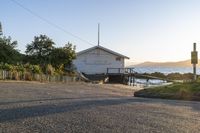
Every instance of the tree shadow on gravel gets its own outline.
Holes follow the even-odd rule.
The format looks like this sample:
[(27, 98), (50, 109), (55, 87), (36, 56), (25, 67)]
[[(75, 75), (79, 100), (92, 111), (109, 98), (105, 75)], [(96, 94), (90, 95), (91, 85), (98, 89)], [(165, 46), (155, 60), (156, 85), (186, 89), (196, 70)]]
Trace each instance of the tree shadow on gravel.
[(121, 96), (112, 96), (108, 95), (107, 97), (106, 96), (102, 97), (103, 96), (96, 96), (90, 97), (92, 96), (86, 97), (88, 96), (80, 97), (65, 97), (45, 98), (37, 99), (21, 100), (17, 100), (13, 101), (15, 100), (10, 101), (6, 101), (0, 102), (0, 106), (3, 105), (18, 104), (33, 103), (42, 103), (47, 101), (47, 102), (51, 101), (55, 101), (58, 102), (56, 101), (69, 100), (85, 100), (90, 99), (105, 98), (109, 97), (110, 98), (118, 98)]
[[(37, 117), (49, 115), (53, 114), (70, 112), (79, 110), (84, 109), (89, 109), (94, 108), (100, 106), (107, 106), (125, 104), (132, 103), (150, 104), (154, 104), (158, 103), (170, 105), (175, 106), (189, 106), (196, 110), (200, 111), (200, 103), (195, 103), (197, 102), (192, 103), (172, 100), (164, 100), (152, 99), (138, 98), (134, 98), (128, 97), (130, 98), (114, 98), (110, 99), (92, 100), (82, 100), (81, 102), (81, 99), (77, 101), (63, 102), (59, 102), (51, 104), (41, 105), (37, 105), (26, 107), (15, 108), (7, 109), (0, 109), (0, 123), (16, 120), (34, 117)], [(133, 105), (133, 110), (134, 108), (134, 104)]]
[(75, 99), (78, 99), (76, 98), (48, 98), (44, 99), (40, 99), (26, 100), (14, 101), (4, 102), (0, 102), (0, 105), (4, 105), (15, 104), (30, 103), (37, 102), (53, 101), (60, 100)]

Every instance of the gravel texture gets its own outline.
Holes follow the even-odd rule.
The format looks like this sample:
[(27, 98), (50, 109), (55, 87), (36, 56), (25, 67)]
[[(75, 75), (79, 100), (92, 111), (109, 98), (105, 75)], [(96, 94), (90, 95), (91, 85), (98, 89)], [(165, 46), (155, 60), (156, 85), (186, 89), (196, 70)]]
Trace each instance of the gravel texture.
[(78, 133), (99, 133), (103, 132), (112, 133), (124, 133), (122, 132), (131, 133), (200, 133), (200, 102), (199, 102), (168, 100), (152, 99), (139, 98), (133, 97), (133, 93), (137, 88), (130, 89), (130, 87), (119, 85), (100, 85), (80, 83), (68, 84), (54, 84), (14, 82), (0, 82), (0, 133), (31, 133), (35, 132), (40, 133), (64, 133), (62, 132), (71, 133), (71, 132)]

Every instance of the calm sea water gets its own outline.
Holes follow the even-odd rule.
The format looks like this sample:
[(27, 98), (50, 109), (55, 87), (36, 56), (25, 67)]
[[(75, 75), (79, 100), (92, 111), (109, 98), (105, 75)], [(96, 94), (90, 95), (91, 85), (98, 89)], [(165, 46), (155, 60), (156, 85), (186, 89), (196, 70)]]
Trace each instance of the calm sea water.
[[(193, 68), (191, 67), (135, 67), (134, 70), (135, 71), (139, 73), (147, 73), (160, 72), (166, 74), (179, 72), (177, 73), (191, 73), (193, 72)], [(158, 85), (165, 84), (166, 82), (166, 81), (155, 79), (151, 79), (147, 81), (146, 79), (137, 79), (136, 77), (135, 82), (135, 84), (138, 85), (138, 84), (141, 85), (146, 85), (144, 86), (153, 85)], [(197, 70), (197, 74), (200, 74), (200, 69), (198, 66)], [(130, 78), (129, 83), (132, 83)]]
[[(135, 67), (134, 71), (138, 72), (139, 73), (146, 73), (144, 72), (148, 73), (159, 72), (166, 74), (178, 72), (179, 73), (193, 73), (193, 68), (191, 67)], [(200, 69), (198, 66), (197, 70), (197, 74), (200, 74)]]

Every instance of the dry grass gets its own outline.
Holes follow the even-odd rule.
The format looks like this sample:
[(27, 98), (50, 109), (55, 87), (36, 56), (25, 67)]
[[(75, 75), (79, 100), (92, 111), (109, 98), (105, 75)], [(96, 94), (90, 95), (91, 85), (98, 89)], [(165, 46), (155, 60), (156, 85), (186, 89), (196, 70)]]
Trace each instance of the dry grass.
[(157, 98), (172, 99), (189, 100), (200, 100), (200, 83), (198, 82), (191, 82), (189, 83), (175, 83), (167, 86), (163, 86), (151, 88), (145, 89), (135, 92), (135, 96), (142, 97)]

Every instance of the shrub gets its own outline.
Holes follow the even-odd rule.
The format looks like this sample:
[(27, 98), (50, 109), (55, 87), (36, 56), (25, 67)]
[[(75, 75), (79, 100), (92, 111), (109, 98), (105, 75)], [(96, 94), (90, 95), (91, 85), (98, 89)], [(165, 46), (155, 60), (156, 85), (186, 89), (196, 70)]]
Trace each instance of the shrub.
[(56, 70), (56, 74), (61, 75), (65, 74), (64, 73), (64, 65), (60, 65)]
[(29, 72), (25, 72), (25, 80), (31, 81), (32, 79), (32, 74)]
[(16, 66), (15, 65), (15, 69), (17, 72), (21, 72), (24, 73), (25, 71), (25, 67), (21, 64)]
[(30, 72), (32, 71), (32, 66), (28, 63), (24, 65), (24, 67), (25, 71)]
[(15, 80), (19, 80), (20, 78), (19, 77), (19, 73), (17, 71), (13, 71), (15, 72), (12, 72), (12, 79)]
[(176, 80), (183, 80), (183, 75), (179, 73), (171, 73), (167, 75), (168, 80), (169, 79)]
[(46, 74), (51, 75), (53, 75), (55, 71), (55, 70), (52, 65), (48, 64), (46, 67)]
[(166, 77), (163, 73), (157, 72), (153, 72), (155, 73), (151, 73), (150, 75), (156, 77), (162, 78), (166, 78)]
[(183, 73), (183, 78), (186, 79), (193, 79), (193, 74), (191, 73), (185, 73), (184, 75)]
[(5, 63), (2, 68), (7, 71), (13, 71), (13, 66), (9, 64)]
[(40, 66), (38, 65), (32, 65), (32, 73), (36, 74), (40, 74), (42, 72)]

